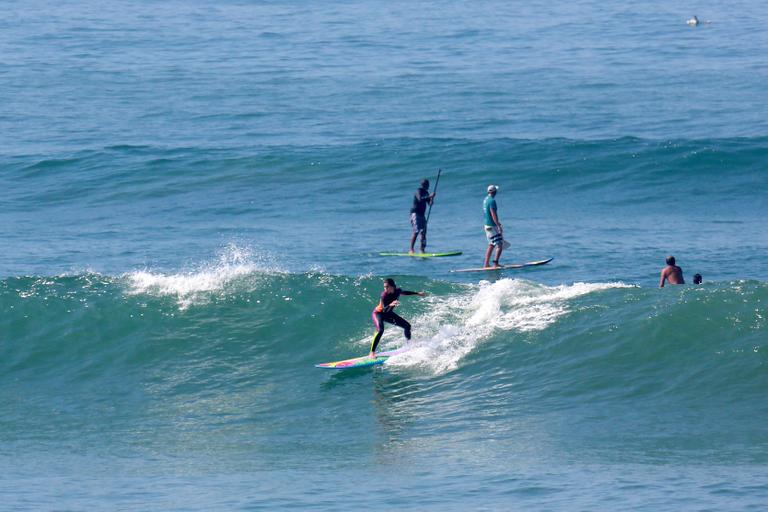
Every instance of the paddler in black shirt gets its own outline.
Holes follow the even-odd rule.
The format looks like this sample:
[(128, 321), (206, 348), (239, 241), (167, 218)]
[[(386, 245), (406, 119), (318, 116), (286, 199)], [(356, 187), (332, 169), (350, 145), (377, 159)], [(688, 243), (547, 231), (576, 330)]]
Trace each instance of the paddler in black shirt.
[(413, 203), (410, 212), (410, 219), (413, 231), (410, 242), (410, 254), (414, 254), (414, 246), (419, 233), (421, 237), (421, 252), (424, 253), (427, 243), (426, 239), (427, 227), (427, 223), (425, 215), (427, 205), (432, 203), (436, 193), (430, 195), (428, 191), (430, 185), (429, 180), (424, 179), (413, 198)]

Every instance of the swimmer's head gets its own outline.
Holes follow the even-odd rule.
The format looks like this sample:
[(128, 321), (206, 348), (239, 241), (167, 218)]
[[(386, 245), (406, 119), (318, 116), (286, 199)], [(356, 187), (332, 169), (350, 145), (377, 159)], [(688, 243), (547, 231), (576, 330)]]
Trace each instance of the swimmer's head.
[(676, 263), (675, 257), (670, 255), (666, 257), (666, 264), (674, 266)]
[(693, 276), (693, 284), (701, 284), (702, 282), (702, 278), (701, 274), (697, 273)]

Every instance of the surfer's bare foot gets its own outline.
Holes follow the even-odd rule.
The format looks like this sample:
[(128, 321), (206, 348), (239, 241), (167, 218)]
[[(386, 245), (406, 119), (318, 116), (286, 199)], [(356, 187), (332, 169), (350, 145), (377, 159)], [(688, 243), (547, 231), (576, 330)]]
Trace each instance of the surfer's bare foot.
[(500, 267), (499, 260), (494, 260), (493, 263), (494, 263), (493, 267), (496, 268)]
[(376, 355), (375, 356), (375, 352), (370, 352), (369, 357), (369, 358), (374, 359), (375, 359)]
[(409, 249), (409, 253), (410, 255), (414, 254), (414, 250), (412, 248), (410, 251)]

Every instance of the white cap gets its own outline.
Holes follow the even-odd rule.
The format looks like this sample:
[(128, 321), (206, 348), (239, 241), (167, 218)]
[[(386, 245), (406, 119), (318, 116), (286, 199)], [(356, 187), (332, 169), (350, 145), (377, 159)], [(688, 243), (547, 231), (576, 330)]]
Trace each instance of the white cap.
[(488, 192), (497, 192), (499, 188), (499, 186), (495, 185), (489, 185), (487, 189)]

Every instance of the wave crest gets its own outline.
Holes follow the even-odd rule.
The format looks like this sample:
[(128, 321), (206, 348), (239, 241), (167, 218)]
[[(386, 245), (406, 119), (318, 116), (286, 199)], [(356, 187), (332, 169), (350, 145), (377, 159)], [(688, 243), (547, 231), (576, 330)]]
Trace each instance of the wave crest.
[(250, 249), (231, 244), (221, 252), (215, 261), (202, 264), (190, 271), (171, 274), (158, 273), (147, 270), (134, 271), (121, 276), (128, 281), (127, 295), (149, 294), (153, 296), (168, 296), (176, 298), (180, 307), (184, 309), (194, 304), (203, 304), (208, 302), (212, 294), (224, 292), (235, 282), (240, 281), (243, 277), (259, 273), (284, 273), (268, 255), (255, 253)]
[[(429, 312), (414, 318), (415, 332), (434, 332), (428, 339), (416, 342), (413, 350), (392, 358), (389, 364), (421, 367), (433, 373), (443, 373), (456, 369), (462, 359), (471, 353), (480, 345), (500, 331), (524, 333), (543, 330), (571, 311), (570, 300), (589, 294), (616, 288), (631, 288), (635, 287), (620, 282), (608, 283), (575, 283), (570, 285), (548, 286), (517, 279), (501, 279), (492, 283), (483, 280), (479, 285), (469, 287), (465, 293), (440, 297), (430, 297)], [(390, 331), (390, 338), (395, 338), (400, 334)]]

